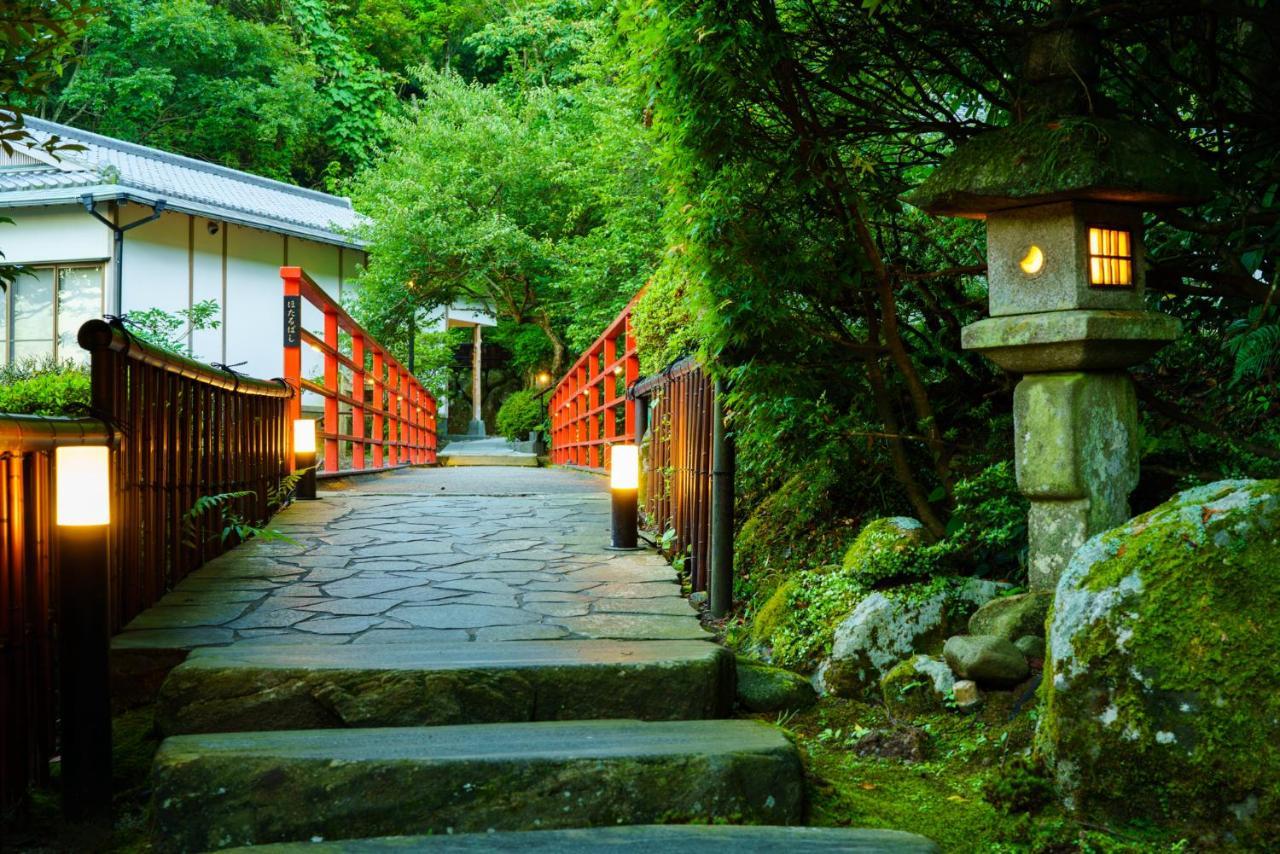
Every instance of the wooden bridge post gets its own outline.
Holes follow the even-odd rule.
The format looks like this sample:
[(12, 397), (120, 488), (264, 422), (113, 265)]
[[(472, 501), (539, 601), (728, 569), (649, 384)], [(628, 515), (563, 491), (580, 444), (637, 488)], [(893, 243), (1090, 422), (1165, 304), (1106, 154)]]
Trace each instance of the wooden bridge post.
[(338, 374), (338, 318), (336, 312), (327, 308), (324, 312), (324, 342), (327, 348), (324, 354), (324, 386), (333, 393), (325, 398), (324, 409), (324, 466), (329, 473), (339, 470), (339, 454), (338, 437), (341, 432), (339, 425)]
[(373, 447), (374, 468), (380, 468), (387, 464), (384, 459), (386, 442), (384, 409), (385, 389), (384, 381), (385, 371), (384, 358), (381, 349), (375, 349), (373, 356), (373, 407), (372, 430), (373, 436), (376, 441)]
[(365, 467), (365, 409), (364, 405), (365, 395), (365, 340), (363, 335), (352, 334), (352, 361), (355, 366), (352, 378), (352, 420), (351, 434), (354, 438), (353, 445), (353, 468), (359, 470)]

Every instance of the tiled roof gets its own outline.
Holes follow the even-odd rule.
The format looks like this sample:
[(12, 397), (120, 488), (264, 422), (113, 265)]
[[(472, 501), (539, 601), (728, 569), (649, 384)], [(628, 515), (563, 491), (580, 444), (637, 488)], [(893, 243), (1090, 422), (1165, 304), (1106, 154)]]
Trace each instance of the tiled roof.
[(0, 169), (0, 208), (13, 204), (74, 202), (90, 189), (97, 200), (123, 196), (145, 203), (164, 198), (168, 208), (349, 246), (360, 246), (360, 241), (349, 232), (360, 222), (348, 199), (256, 176), (251, 174), (43, 120), (26, 117), (26, 125), (41, 142), (54, 133), (66, 141), (84, 145), (86, 150), (60, 153), (61, 162), (54, 165), (27, 165)]

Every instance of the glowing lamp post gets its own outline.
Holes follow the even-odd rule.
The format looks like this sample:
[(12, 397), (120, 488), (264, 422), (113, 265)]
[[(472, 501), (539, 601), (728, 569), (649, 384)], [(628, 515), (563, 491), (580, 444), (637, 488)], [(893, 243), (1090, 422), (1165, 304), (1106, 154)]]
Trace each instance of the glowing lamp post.
[(638, 548), (638, 505), (639, 459), (637, 446), (626, 444), (612, 445), (610, 479), (612, 510), (612, 533), (611, 548), (615, 550), (634, 550)]
[(64, 813), (69, 817), (109, 823), (111, 803), (111, 726), (109, 669), (109, 625), (108, 530), (111, 502), (108, 447), (58, 447), (55, 451), (55, 475), (59, 604), (59, 656), (62, 733), (62, 780)]
[(1177, 319), (1146, 310), (1143, 210), (1202, 202), (1211, 196), (1215, 180), (1190, 151), (1152, 130), (1092, 113), (1104, 101), (1089, 91), (1097, 79), (1094, 34), (1067, 26), (1033, 35), (1028, 54), (1022, 121), (1012, 126), (980, 135), (963, 144), (905, 199), (929, 213), (986, 220), (989, 317), (964, 327), (960, 343), (1022, 378), (1014, 390), (1015, 461), (1019, 491), (1029, 499), (1029, 579), (1033, 590), (1052, 591), (1071, 556), (1088, 537), (1124, 522), (1129, 516), (1128, 496), (1137, 484), (1139, 443), (1136, 395), (1128, 370), (1176, 338), (1179, 330)]
[(299, 500), (313, 500), (317, 499), (316, 473), (317, 459), (316, 422), (312, 419), (298, 419), (293, 422), (294, 436), (294, 471), (304, 471), (297, 485), (296, 496)]

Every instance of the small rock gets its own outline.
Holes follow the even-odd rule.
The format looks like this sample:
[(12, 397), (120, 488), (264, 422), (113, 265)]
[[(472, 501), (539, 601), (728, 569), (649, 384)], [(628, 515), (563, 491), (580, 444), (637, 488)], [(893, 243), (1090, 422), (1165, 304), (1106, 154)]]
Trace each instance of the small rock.
[(958, 676), (992, 687), (1011, 687), (1025, 679), (1030, 671), (1025, 657), (1010, 641), (994, 635), (959, 635), (948, 639), (944, 647), (944, 659)]
[(820, 690), (842, 697), (863, 697), (878, 687), (881, 677), (905, 658), (915, 653), (936, 653), (945, 637), (964, 624), (954, 625), (953, 614), (962, 616), (999, 593), (999, 583), (968, 577), (923, 596), (911, 596), (912, 588), (873, 592), (862, 600), (851, 614), (838, 625), (835, 631), (831, 656), (821, 669)]
[(1053, 600), (1052, 594), (1047, 592), (1033, 592), (995, 598), (986, 603), (971, 615), (968, 625), (970, 635), (995, 635), (1010, 641), (1028, 635), (1045, 636), (1045, 624), (1048, 612)]
[(739, 705), (751, 712), (770, 712), (804, 708), (816, 702), (816, 694), (813, 687), (804, 677), (785, 669), (762, 664), (739, 656), (736, 663), (737, 678), (737, 698)]
[(927, 757), (929, 742), (928, 733), (917, 727), (898, 727), (872, 730), (856, 742), (853, 749), (857, 755), (900, 760), (905, 763), (916, 763), (924, 761)]
[(976, 707), (982, 700), (976, 683), (971, 680), (958, 680), (954, 682), (953, 695), (957, 708), (964, 712)]
[(912, 717), (919, 714), (944, 711), (954, 683), (954, 677), (948, 665), (939, 658), (917, 655), (900, 663), (887, 673), (881, 681), (881, 688), (886, 708), (895, 717)]
[(700, 608), (708, 602), (708, 594), (704, 591), (698, 591), (690, 594), (689, 599), (690, 604), (696, 608)]
[(1046, 645), (1045, 641), (1042, 637), (1035, 635), (1027, 635), (1014, 640), (1014, 646), (1018, 648), (1029, 661), (1036, 661), (1043, 662), (1046, 651)]

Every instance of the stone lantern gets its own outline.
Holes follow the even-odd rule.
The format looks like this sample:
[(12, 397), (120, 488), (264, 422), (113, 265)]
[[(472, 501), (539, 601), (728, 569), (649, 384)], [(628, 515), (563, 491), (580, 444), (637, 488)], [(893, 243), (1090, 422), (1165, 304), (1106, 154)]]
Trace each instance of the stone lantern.
[(1203, 202), (1212, 194), (1214, 178), (1190, 150), (1147, 128), (1100, 116), (1101, 102), (1092, 94), (1094, 37), (1090, 32), (1066, 28), (1034, 36), (1029, 49), (1021, 121), (966, 142), (905, 200), (932, 214), (986, 219), (990, 317), (962, 329), (962, 347), (981, 353), (1006, 370), (1024, 375), (1014, 392), (1015, 458), (1019, 490), (1029, 499), (1030, 583), (1034, 590), (1051, 590), (1073, 552), (1089, 537), (1129, 519), (1128, 496), (1137, 484), (1139, 452), (1136, 396), (1127, 368), (1145, 359), (1178, 336), (1178, 320), (1146, 309), (1142, 210)]

